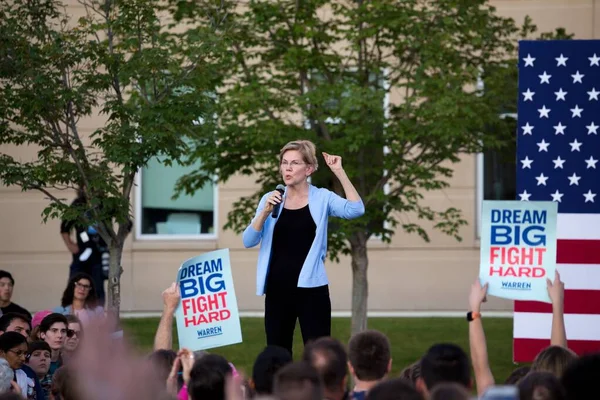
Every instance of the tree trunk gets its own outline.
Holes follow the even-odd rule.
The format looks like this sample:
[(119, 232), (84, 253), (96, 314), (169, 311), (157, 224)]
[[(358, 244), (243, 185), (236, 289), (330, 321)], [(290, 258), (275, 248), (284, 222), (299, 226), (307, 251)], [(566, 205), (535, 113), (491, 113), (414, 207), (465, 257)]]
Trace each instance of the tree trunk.
[(119, 240), (112, 242), (109, 248), (110, 256), (110, 260), (108, 282), (108, 305), (107, 303), (108, 310), (114, 317), (118, 319), (120, 314), (120, 305), (121, 301), (120, 294), (120, 280), (123, 270), (121, 264), (122, 255), (124, 244), (124, 240)]
[(351, 334), (357, 333), (367, 329), (367, 314), (368, 292), (368, 282), (367, 277), (368, 261), (366, 241), (360, 234), (357, 241), (351, 241), (352, 267), (353, 276), (352, 299), (352, 311)]

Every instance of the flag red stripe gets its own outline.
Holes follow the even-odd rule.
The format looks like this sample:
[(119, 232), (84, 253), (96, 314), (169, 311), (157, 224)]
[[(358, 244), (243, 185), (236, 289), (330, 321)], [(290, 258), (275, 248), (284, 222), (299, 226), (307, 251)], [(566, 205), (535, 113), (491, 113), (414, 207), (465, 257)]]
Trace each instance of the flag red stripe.
[(557, 241), (557, 263), (562, 264), (600, 264), (600, 240), (567, 240), (561, 239)]
[[(513, 361), (517, 363), (532, 362), (539, 352), (550, 345), (550, 339), (528, 339), (518, 338), (513, 340)], [(580, 355), (600, 351), (600, 341), (586, 340), (568, 340), (568, 347), (576, 353)]]
[[(564, 309), (564, 314), (600, 314), (600, 290), (565, 290)], [(544, 313), (552, 313), (552, 305), (548, 303), (533, 301), (514, 301), (514, 312), (521, 312)]]

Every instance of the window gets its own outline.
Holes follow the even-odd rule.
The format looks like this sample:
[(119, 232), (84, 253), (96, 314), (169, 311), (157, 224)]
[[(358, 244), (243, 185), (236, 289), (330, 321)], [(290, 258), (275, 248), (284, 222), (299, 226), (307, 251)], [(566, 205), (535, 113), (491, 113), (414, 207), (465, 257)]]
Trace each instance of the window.
[[(480, 236), (481, 209), (483, 200), (515, 200), (517, 196), (516, 193), (516, 140), (506, 148), (501, 151), (489, 150), (477, 155), (477, 237)], [(510, 118), (514, 121), (516, 130), (516, 114), (502, 114), (501, 118)]]
[(192, 195), (181, 195), (176, 200), (172, 199), (175, 184), (180, 177), (201, 167), (200, 162), (190, 166), (184, 166), (174, 162), (171, 166), (163, 165), (161, 157), (155, 157), (149, 161), (148, 165), (138, 174), (138, 184), (136, 190), (136, 209), (137, 213), (136, 222), (137, 238), (146, 239), (180, 239), (203, 238), (215, 238), (217, 207), (217, 189), (215, 184), (207, 185)]

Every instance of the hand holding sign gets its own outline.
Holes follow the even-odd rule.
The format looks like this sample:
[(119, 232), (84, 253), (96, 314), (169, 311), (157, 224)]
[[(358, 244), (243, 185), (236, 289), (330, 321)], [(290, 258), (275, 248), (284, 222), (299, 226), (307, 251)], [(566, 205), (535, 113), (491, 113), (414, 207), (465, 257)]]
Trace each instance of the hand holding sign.
[(560, 279), (560, 275), (557, 269), (555, 272), (554, 282), (547, 278), (547, 288), (549, 296), (554, 306), (562, 306), (564, 302), (564, 283)]
[[(180, 347), (196, 351), (242, 342), (241, 329), (228, 249), (222, 249), (204, 254), (185, 261), (178, 271), (177, 282), (181, 298), (176, 313), (177, 327)], [(169, 288), (165, 293), (165, 301), (175, 301), (177, 295)]]
[(551, 302), (545, 280), (549, 276), (553, 276), (556, 268), (556, 238), (557, 202), (484, 201), (482, 208), (482, 223), (480, 269), (479, 277), (481, 281), (489, 283), (488, 293), (495, 296), (515, 300), (533, 300)]
[(478, 277), (472, 285), (471, 284), (471, 289), (469, 297), (469, 302), (470, 310), (474, 312), (480, 312), (481, 303), (488, 301), (486, 298), (488, 286), (487, 282), (484, 286), (482, 286)]

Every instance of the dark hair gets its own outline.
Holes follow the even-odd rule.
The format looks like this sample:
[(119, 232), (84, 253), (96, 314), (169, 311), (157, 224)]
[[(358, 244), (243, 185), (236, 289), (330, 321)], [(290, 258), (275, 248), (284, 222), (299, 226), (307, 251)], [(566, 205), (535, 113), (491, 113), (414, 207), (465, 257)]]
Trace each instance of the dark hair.
[(272, 345), (264, 348), (264, 349), (257, 357), (253, 366), (252, 377), (255, 392), (260, 395), (268, 395), (273, 393), (273, 388), (274, 378), (279, 369), (293, 361), (292, 355), (290, 353), (287, 349), (277, 346)]
[(68, 324), (73, 323), (77, 323), (81, 325), (82, 325), (81, 321), (77, 316), (72, 314), (70, 314), (66, 315), (66, 316)]
[(454, 344), (444, 343), (433, 345), (424, 356), (421, 361), (421, 375), (425, 383), (428, 390), (432, 390), (435, 385), (442, 382), (455, 382), (461, 384), (466, 387), (470, 387), (471, 381), (469, 360), (465, 352), (458, 346)]
[(323, 389), (323, 385), (318, 372), (311, 364), (305, 361), (300, 361), (288, 364), (280, 369), (275, 376), (273, 388), (273, 395), (279, 400), (322, 400), (324, 396)]
[(68, 284), (63, 293), (61, 304), (62, 307), (66, 307), (72, 305), (74, 297), (75, 283), (83, 279), (88, 280), (91, 287), (86, 298), (85, 303), (85, 308), (95, 308), (98, 304), (96, 289), (93, 280), (91, 276), (85, 273), (78, 273), (69, 280)]
[(416, 385), (417, 379), (421, 377), (421, 360), (419, 359), (412, 364), (404, 368), (401, 372), (399, 377), (406, 380), (410, 381), (414, 385)]
[(519, 393), (519, 400), (565, 400), (565, 395), (564, 390), (558, 378), (549, 372), (535, 372), (531, 372), (521, 380), (518, 385)]
[(66, 316), (62, 314), (58, 313), (52, 313), (43, 318), (39, 326), (40, 328), (39, 333), (45, 333), (50, 329), (53, 324), (58, 323), (64, 323), (66, 327), (68, 326), (68, 322)]
[(598, 371), (600, 371), (600, 353), (595, 353), (582, 356), (569, 365), (562, 375), (561, 382), (566, 392), (566, 398), (569, 400), (585, 400), (589, 399), (589, 394), (597, 392), (598, 382)]
[(464, 386), (457, 383), (451, 382), (447, 382), (438, 384), (431, 392), (428, 400), (470, 400), (470, 393)]
[(54, 398), (59, 398), (62, 400), (77, 400), (81, 398), (80, 394), (78, 392), (77, 379), (75, 379), (74, 372), (72, 368), (73, 367), (63, 366), (56, 370), (52, 378), (51, 392)]
[(31, 330), (31, 322), (29, 318), (25, 315), (18, 313), (17, 313), (10, 312), (5, 314), (0, 317), (0, 331), (5, 332), (8, 328), (12, 322), (13, 320), (18, 319), (23, 321), (27, 323)]
[(190, 374), (190, 380), (188, 386), (188, 393), (192, 400), (225, 400), (225, 382), (227, 375), (232, 374), (232, 369), (226, 359), (219, 355), (213, 354), (207, 354), (195, 362)]
[(0, 336), (0, 350), (5, 353), (14, 348), (24, 343), (27, 343), (27, 338), (19, 333), (15, 332), (7, 332)]
[(380, 382), (367, 393), (367, 400), (396, 400), (400, 399), (405, 400), (421, 400), (424, 398), (409, 381), (401, 378), (395, 378)]
[(151, 353), (148, 357), (148, 359), (154, 367), (159, 379), (163, 382), (167, 383), (166, 382), (175, 361), (177, 357), (177, 353), (174, 350), (160, 349)]
[(15, 282), (13, 277), (11, 273), (9, 272), (4, 270), (0, 270), (0, 279), (7, 278), (10, 280), (12, 285), (14, 286)]
[(531, 370), (531, 366), (521, 366), (512, 371), (508, 378), (505, 380), (504, 384), (509, 385), (515, 385), (519, 383)]
[(324, 387), (331, 391), (336, 391), (340, 390), (347, 375), (347, 362), (348, 360), (345, 348), (338, 340), (330, 337), (322, 337), (310, 343), (304, 349), (303, 360), (309, 362), (318, 372), (323, 382)]
[(390, 342), (386, 335), (378, 331), (372, 330), (368, 330), (356, 334), (351, 337), (348, 346), (348, 357), (357, 378), (363, 381), (375, 381), (383, 379), (388, 372), (388, 368), (391, 356)]
[(28, 355), (29, 356), (35, 352), (36, 351), (43, 350), (47, 351), (51, 353), (52, 351), (48, 343), (44, 341), (38, 341), (30, 342), (27, 353)]
[(0, 400), (23, 400), (23, 397), (13, 392), (7, 392), (0, 394)]

